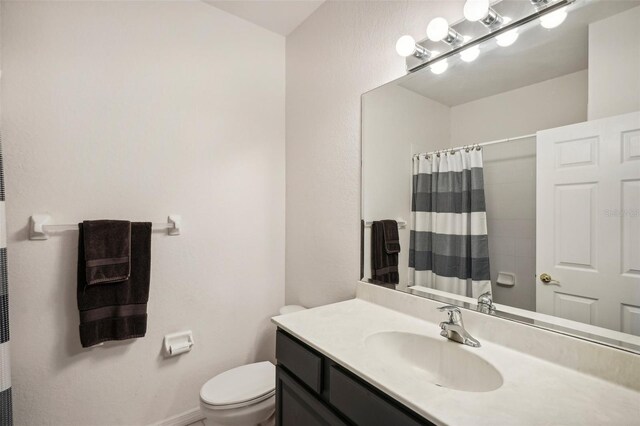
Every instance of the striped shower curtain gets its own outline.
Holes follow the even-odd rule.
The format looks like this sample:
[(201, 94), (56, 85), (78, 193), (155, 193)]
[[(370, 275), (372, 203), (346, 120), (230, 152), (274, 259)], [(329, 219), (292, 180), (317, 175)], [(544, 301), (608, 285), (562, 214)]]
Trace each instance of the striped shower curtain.
[(12, 425), (12, 405), (11, 392), (9, 346), (9, 324), (8, 301), (7, 257), (6, 248), (5, 200), (2, 148), (0, 140), (0, 426)]
[(437, 154), (421, 154), (413, 158), (412, 219), (410, 237), (409, 268), (409, 285), (418, 285), (476, 298), (483, 293), (491, 290), (486, 213), (484, 192), (482, 150), (478, 147)]

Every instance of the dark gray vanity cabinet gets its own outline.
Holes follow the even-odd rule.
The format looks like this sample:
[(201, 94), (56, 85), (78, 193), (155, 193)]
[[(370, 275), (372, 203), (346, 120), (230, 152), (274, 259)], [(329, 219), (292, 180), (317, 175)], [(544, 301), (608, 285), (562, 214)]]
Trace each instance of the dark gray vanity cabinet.
[(277, 368), (276, 379), (276, 426), (285, 426), (359, 425), (366, 426), (413, 426), (433, 424), (356, 376), (294, 337), (278, 329), (276, 347)]

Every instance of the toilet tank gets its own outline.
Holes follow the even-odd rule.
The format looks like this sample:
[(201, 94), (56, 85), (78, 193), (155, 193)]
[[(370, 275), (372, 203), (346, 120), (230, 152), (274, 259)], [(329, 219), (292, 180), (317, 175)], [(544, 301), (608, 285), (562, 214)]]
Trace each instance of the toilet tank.
[(280, 308), (279, 312), (282, 316), (283, 315), (303, 310), (306, 310), (306, 308), (302, 306), (298, 305), (287, 305)]

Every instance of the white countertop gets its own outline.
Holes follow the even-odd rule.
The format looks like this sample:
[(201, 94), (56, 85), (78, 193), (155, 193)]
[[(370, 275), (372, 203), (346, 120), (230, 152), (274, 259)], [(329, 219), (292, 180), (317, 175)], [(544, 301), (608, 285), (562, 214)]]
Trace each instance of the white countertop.
[(451, 342), (462, 350), (471, 351), (493, 365), (503, 375), (503, 385), (496, 390), (488, 392), (466, 392), (440, 387), (423, 380), (418, 381), (410, 368), (400, 368), (392, 362), (383, 362), (365, 347), (366, 336), (383, 331), (395, 331), (413, 333), (441, 339), (439, 325), (360, 299), (355, 299), (299, 312), (273, 317), (274, 323), (421, 415), (437, 424), (456, 425), (633, 425), (640, 425), (640, 392), (522, 353), (477, 337), (481, 341), (482, 347), (474, 348)]

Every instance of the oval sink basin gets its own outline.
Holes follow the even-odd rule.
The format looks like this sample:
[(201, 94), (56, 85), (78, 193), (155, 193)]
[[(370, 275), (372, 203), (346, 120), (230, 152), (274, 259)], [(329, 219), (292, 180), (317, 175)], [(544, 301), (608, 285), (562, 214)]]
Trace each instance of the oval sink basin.
[(474, 347), (467, 350), (457, 343), (444, 339), (436, 339), (426, 336), (416, 334), (400, 332), (380, 332), (366, 337), (365, 344), (367, 350), (382, 362), (390, 364), (398, 368), (408, 368), (413, 370), (417, 378), (426, 380), (438, 386), (461, 391), (474, 392), (488, 392), (498, 389), (503, 383), (503, 378), (498, 370), (482, 358), (472, 353)]

